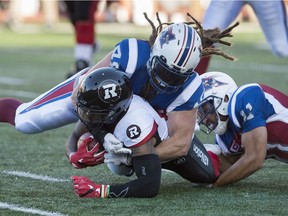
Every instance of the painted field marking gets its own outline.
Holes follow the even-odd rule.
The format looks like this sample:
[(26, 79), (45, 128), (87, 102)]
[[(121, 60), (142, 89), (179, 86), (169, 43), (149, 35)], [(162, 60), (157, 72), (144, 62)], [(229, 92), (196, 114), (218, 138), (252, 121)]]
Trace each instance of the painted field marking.
[(226, 64), (222, 61), (211, 61), (211, 65), (213, 65), (213, 67), (223, 67), (224, 63), (226, 68), (225, 71), (227, 68), (227, 72), (230, 69), (244, 69), (245, 71), (266, 72), (273, 74), (274, 73), (287, 73), (287, 65), (266, 64), (249, 63), (245, 63), (237, 62)]
[[(10, 210), (23, 212), (41, 215), (46, 216), (65, 216), (65, 215), (55, 212), (44, 211), (42, 210), (31, 208), (22, 207), (17, 205), (0, 202), (0, 209), (8, 209)], [(28, 172), (18, 171), (13, 171), (5, 170), (1, 172), (9, 175), (19, 176), (17, 177), (24, 177), (39, 180), (53, 182), (67, 182), (70, 180), (59, 179), (41, 175), (33, 174)]]
[(0, 76), (0, 83), (3, 84), (18, 85), (23, 85), (29, 83), (26, 80), (17, 78), (8, 77)]
[(42, 211), (44, 210), (42, 210), (31, 208), (22, 207), (17, 205), (9, 204), (4, 202), (0, 202), (0, 209), (8, 209), (14, 211), (24, 212), (28, 213), (41, 215), (46, 216), (67, 216), (56, 212)]
[(24, 91), (18, 90), (14, 90), (0, 89), (1, 95), (5, 95), (11, 97), (22, 97), (29, 98), (33, 99), (40, 95), (40, 94), (34, 92)]
[(3, 170), (5, 171), (2, 171), (2, 173), (10, 175), (12, 175), (20, 177), (24, 177), (38, 180), (54, 182), (69, 182), (69, 180), (55, 178), (41, 175), (34, 174), (27, 172), (20, 171), (16, 171), (10, 170), (12, 171), (7, 170)]
[[(227, 70), (239, 69), (243, 69), (244, 67), (246, 71), (260, 72), (277, 73), (287, 73), (287, 65), (266, 64), (248, 63), (240, 63), (238, 62), (234, 64), (226, 64), (222, 61), (219, 61), (215, 60), (210, 63), (214, 67), (223, 67), (224, 63)], [(0, 91), (2, 95), (6, 95), (12, 97), (20, 97), (31, 98), (33, 99), (40, 95), (40, 93), (31, 92), (27, 91), (15, 90), (0, 89)], [(15, 85), (24, 85), (28, 84), (27, 80), (5, 77), (0, 76), (0, 83), (4, 84)]]

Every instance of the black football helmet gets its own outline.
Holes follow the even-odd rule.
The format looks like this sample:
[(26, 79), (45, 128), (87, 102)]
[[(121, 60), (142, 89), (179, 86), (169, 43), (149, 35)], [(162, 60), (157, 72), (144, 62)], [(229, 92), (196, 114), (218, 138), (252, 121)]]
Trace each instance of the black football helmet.
[(129, 78), (123, 72), (111, 67), (105, 67), (103, 68), (97, 69), (88, 74), (81, 83), (77, 95), (77, 113), (81, 121), (90, 129), (94, 128), (98, 128), (103, 126), (103, 124), (111, 124), (115, 123), (118, 117), (129, 108), (132, 98), (132, 89)]

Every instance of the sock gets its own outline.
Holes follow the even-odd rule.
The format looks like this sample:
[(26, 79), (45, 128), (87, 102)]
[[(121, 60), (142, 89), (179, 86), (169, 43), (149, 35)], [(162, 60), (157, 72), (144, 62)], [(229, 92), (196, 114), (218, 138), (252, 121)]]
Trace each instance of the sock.
[(208, 151), (208, 153), (211, 159), (212, 163), (212, 164), (214, 171), (216, 177), (220, 175), (220, 161), (218, 156), (214, 153), (210, 151)]
[(94, 53), (94, 45), (90, 44), (77, 44), (75, 47), (74, 51), (74, 55), (76, 60), (83, 60), (87, 62), (88, 63), (88, 67), (91, 63), (91, 60)]
[(88, 21), (81, 21), (77, 22), (75, 26), (76, 36), (76, 43), (85, 44), (89, 44), (94, 45), (95, 41), (94, 34), (94, 23), (92, 23)]
[(87, 62), (90, 65), (92, 57), (94, 53), (95, 46), (94, 27), (94, 22), (86, 21), (78, 21), (75, 26), (76, 36), (76, 43), (74, 51), (75, 60), (83, 60)]
[(4, 99), (0, 99), (0, 122), (6, 122), (14, 126), (15, 126), (15, 118), (16, 110), (23, 102), (20, 101), (16, 99), (12, 98), (2, 98)]

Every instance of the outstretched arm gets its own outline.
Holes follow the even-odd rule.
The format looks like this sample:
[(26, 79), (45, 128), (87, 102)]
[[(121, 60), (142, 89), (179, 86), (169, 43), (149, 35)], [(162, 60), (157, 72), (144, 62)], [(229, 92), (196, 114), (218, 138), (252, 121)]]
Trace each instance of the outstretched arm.
[(169, 131), (169, 135), (170, 137), (164, 140), (156, 147), (156, 151), (162, 161), (172, 160), (178, 157), (187, 155), (189, 149), (192, 141), (192, 137), (194, 132), (194, 128), (196, 123), (197, 108), (189, 111), (177, 111), (169, 113), (167, 122)]
[(213, 186), (221, 186), (236, 182), (247, 177), (256, 171), (262, 168), (266, 155), (267, 137), (267, 132), (266, 127), (258, 127), (246, 133), (243, 133), (241, 137), (241, 141), (245, 149), (244, 155), (234, 164), (223, 173), (222, 173), (218, 179)]
[(124, 184), (114, 185), (98, 184), (94, 183), (89, 179), (85, 177), (79, 176), (73, 176), (72, 178), (74, 186), (74, 190), (76, 194), (80, 197), (87, 198), (103, 198), (108, 197), (113, 198), (130, 197), (147, 198), (156, 196), (159, 193), (161, 177), (161, 165), (159, 157), (156, 155), (154, 147), (155, 141), (154, 137), (145, 144), (139, 147), (133, 148), (132, 159), (133, 168), (138, 178)]

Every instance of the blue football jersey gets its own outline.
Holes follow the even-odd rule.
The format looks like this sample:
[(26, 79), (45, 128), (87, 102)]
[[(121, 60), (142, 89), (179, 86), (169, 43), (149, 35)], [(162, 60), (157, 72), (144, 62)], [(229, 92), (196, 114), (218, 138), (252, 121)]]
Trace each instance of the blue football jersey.
[(267, 128), (268, 137), (267, 144), (267, 157), (272, 157), (284, 161), (288, 161), (288, 96), (270, 87), (253, 83), (244, 85), (238, 88), (232, 96), (228, 105), (229, 121), (227, 131), (222, 135), (216, 135), (216, 142), (219, 144), (223, 151), (229, 154), (242, 154), (244, 150), (241, 144), (241, 134), (248, 132), (258, 127), (263, 126)]
[[(123, 71), (125, 71), (129, 78), (130, 78), (133, 89), (134, 94), (139, 95), (141, 90), (147, 81), (149, 82), (149, 76), (147, 70), (147, 62), (150, 56), (150, 46), (148, 41), (139, 40), (134, 38), (130, 38), (122, 41), (115, 46), (111, 59), (111, 63), (110, 65)], [(181, 88), (178, 89), (175, 93), (169, 94), (162, 93), (158, 94), (154, 97), (149, 102), (154, 109), (159, 110), (163, 110), (168, 113), (168, 112), (175, 111), (190, 110), (196, 107), (200, 102), (200, 100), (203, 95), (204, 88), (200, 78), (198, 74), (194, 73), (184, 84)]]

